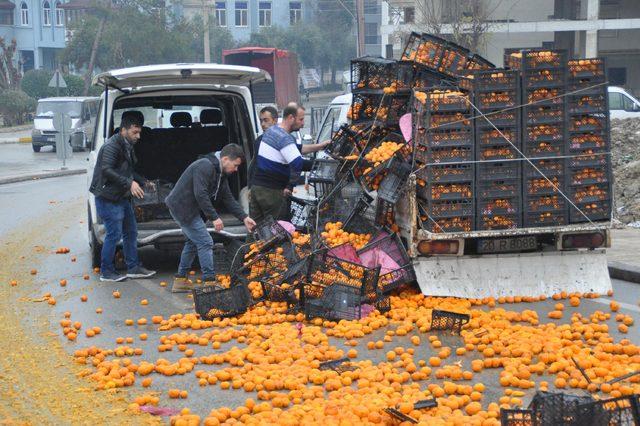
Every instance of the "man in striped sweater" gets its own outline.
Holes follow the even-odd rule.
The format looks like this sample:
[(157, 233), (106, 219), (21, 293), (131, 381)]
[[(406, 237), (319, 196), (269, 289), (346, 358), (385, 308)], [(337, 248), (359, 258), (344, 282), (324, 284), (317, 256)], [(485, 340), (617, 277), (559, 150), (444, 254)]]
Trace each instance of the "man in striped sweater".
[(269, 128), (263, 135), (257, 155), (256, 167), (250, 192), (249, 207), (250, 216), (258, 223), (268, 216), (277, 218), (284, 203), (286, 197), (290, 196), (293, 188), (299, 179), (303, 165), (303, 159), (294, 138), (290, 133), (301, 129), (304, 125), (304, 108), (298, 105), (290, 105), (284, 108), (282, 122)]

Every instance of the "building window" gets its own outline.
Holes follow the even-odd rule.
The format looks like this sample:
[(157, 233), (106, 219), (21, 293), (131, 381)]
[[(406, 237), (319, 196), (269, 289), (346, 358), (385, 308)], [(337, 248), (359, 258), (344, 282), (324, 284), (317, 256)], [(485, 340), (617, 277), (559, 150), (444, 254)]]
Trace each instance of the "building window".
[(9, 9), (0, 9), (0, 25), (13, 25), (13, 23), (14, 11)]
[(411, 24), (415, 23), (415, 7), (404, 7), (404, 14), (403, 12), (404, 18), (404, 23), (407, 24)]
[(29, 10), (27, 4), (23, 2), (22, 4), (21, 2), (21, 25), (24, 26), (28, 26), (29, 24)]
[(298, 1), (296, 2), (291, 2), (289, 3), (290, 15), (290, 25), (294, 25), (301, 21), (302, 17), (302, 3)]
[(271, 2), (259, 2), (259, 27), (267, 27), (271, 26), (272, 14), (271, 6)]
[(364, 3), (364, 13), (367, 14), (380, 14), (381, 12), (380, 8), (381, 10), (380, 4), (378, 0), (365, 0)]
[(365, 23), (364, 43), (371, 45), (380, 44), (381, 40), (378, 33), (378, 23)]
[(248, 24), (248, 5), (247, 7), (248, 2), (235, 2), (235, 25), (238, 27), (246, 27)]
[(62, 3), (58, 1), (55, 5), (56, 9), (55, 10), (56, 22), (56, 26), (63, 26), (64, 24), (64, 11), (61, 7)]
[(50, 3), (46, 0), (43, 4), (43, 25), (46, 26), (50, 26), (51, 24), (51, 12)]
[(216, 25), (222, 27), (226, 27), (226, 2), (222, 1), (217, 1), (219, 2), (215, 2), (215, 21)]

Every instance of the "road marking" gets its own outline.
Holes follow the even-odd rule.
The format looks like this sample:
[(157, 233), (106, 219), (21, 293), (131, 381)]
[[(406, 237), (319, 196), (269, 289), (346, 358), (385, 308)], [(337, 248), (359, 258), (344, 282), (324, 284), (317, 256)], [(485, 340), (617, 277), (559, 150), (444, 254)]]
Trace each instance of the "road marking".
[(18, 142), (21, 143), (31, 143), (32, 141), (32, 137), (20, 137), (19, 139), (18, 137)]
[[(640, 307), (630, 304), (622, 302), (618, 302), (621, 308), (629, 310), (636, 312), (640, 312)], [(612, 300), (600, 298), (595, 298), (597, 299), (590, 299), (591, 301), (603, 304), (608, 306)]]

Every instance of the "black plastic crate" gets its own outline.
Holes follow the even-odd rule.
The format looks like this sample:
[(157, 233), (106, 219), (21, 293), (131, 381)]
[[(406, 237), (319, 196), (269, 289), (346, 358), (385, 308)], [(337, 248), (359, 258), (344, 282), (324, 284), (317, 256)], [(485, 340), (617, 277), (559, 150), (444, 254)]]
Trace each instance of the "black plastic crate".
[(521, 69), (525, 71), (529, 69), (542, 69), (565, 68), (567, 63), (567, 50), (538, 48), (540, 49), (531, 49), (521, 50)]
[(377, 124), (397, 125), (399, 118), (407, 112), (411, 93), (407, 92), (398, 92), (394, 94), (360, 93), (354, 93), (350, 110), (350, 117), (353, 122), (366, 121), (374, 120)]
[[(515, 160), (521, 158), (521, 156), (518, 152), (518, 150), (508, 143), (503, 144), (479, 147), (478, 152), (478, 160), (486, 161)], [(486, 164), (493, 164), (491, 163), (479, 163), (480, 167)]]
[(447, 218), (463, 216), (470, 216), (474, 214), (474, 205), (472, 199), (435, 201), (424, 199), (421, 197), (421, 205), (430, 217)]
[(466, 113), (458, 111), (452, 112), (447, 112), (429, 113), (427, 110), (427, 113), (422, 121), (422, 123), (429, 133), (438, 130), (444, 131), (461, 130), (466, 130), (471, 129), (471, 123), (470, 115)]
[(516, 179), (486, 180), (478, 182), (475, 189), (475, 194), (477, 199), (487, 199), (511, 197), (519, 195), (521, 191), (521, 182), (520, 177)]
[(420, 34), (416, 32), (412, 32), (406, 42), (403, 53), (401, 57), (402, 60), (415, 61), (443, 73), (450, 75), (458, 75), (463, 74), (469, 61), (470, 54), (468, 50), (460, 46), (438, 37), (428, 34)]
[(434, 217), (422, 212), (420, 213), (421, 223), (421, 228), (429, 232), (436, 233), (463, 232), (469, 232), (473, 230), (475, 216), (463, 216), (450, 218), (448, 217), (444, 218)]
[(227, 250), (223, 244), (215, 243), (213, 249), (214, 269), (216, 274), (227, 275), (231, 272), (231, 265), (232, 259)]
[(578, 185), (587, 185), (608, 183), (611, 179), (610, 170), (606, 165), (602, 166), (574, 167), (567, 171), (567, 185), (571, 186)]
[(496, 66), (485, 58), (480, 55), (476, 54), (471, 54), (468, 59), (466, 67), (467, 70), (474, 71), (487, 70), (496, 68)]
[(358, 368), (352, 364), (351, 360), (347, 357), (337, 359), (328, 361), (321, 362), (318, 368), (320, 370), (332, 370), (337, 372), (341, 374), (347, 371), (353, 371)]
[(335, 157), (345, 157), (351, 154), (354, 150), (356, 146), (356, 139), (359, 134), (352, 130), (350, 126), (346, 124), (344, 124), (332, 135), (331, 142), (325, 149), (326, 152)]
[(518, 161), (507, 161), (503, 162), (496, 162), (480, 163), (476, 165), (477, 175), (477, 180), (478, 184), (485, 181), (495, 181), (520, 179), (521, 175), (521, 166), (522, 162)]
[(351, 81), (354, 86), (352, 91), (356, 92), (360, 90), (381, 90), (391, 85), (396, 80), (397, 70), (396, 61), (379, 57), (366, 56), (355, 59), (351, 61)]
[(553, 125), (547, 124), (540, 124), (538, 125), (531, 125), (525, 126), (523, 137), (523, 146), (530, 142), (544, 142), (563, 141), (566, 137), (564, 124)]
[(567, 210), (561, 210), (563, 211), (547, 212), (524, 212), (523, 217), (523, 223), (525, 228), (536, 227), (540, 227), (559, 226), (568, 224)]
[(416, 143), (423, 146), (432, 148), (447, 147), (458, 148), (465, 147), (472, 148), (474, 144), (474, 137), (472, 127), (468, 126), (467, 127), (454, 130), (449, 130), (444, 127), (440, 127), (433, 130), (429, 130), (422, 134), (418, 134), (416, 138)]
[(310, 226), (314, 229), (324, 229), (326, 223), (331, 222), (341, 222), (344, 224), (348, 223), (352, 218), (364, 212), (369, 206), (372, 200), (357, 180), (345, 178), (336, 185), (331, 192), (324, 197), (318, 202), (318, 206), (313, 215), (309, 216)]
[(423, 150), (416, 150), (416, 160), (426, 164), (461, 164), (473, 162), (473, 147), (469, 146), (463, 146), (461, 147), (454, 147), (434, 148)]
[(608, 165), (609, 161), (610, 153), (605, 151), (590, 149), (578, 149), (570, 151), (570, 155), (568, 159), (568, 166), (573, 168), (582, 167), (603, 167)]
[(566, 67), (556, 67), (558, 68), (544, 69), (528, 69), (522, 73), (522, 85), (524, 89), (539, 88), (555, 88), (555, 87), (564, 89), (567, 83)]
[(569, 121), (569, 132), (574, 133), (583, 133), (587, 132), (592, 133), (608, 133), (608, 123), (607, 114), (603, 113), (601, 114), (572, 114)]
[(164, 200), (169, 194), (173, 188), (173, 184), (169, 182), (159, 179), (149, 181), (154, 184), (152, 188), (150, 185), (144, 187), (144, 198), (133, 198), (133, 203), (134, 207), (140, 206), (157, 205), (165, 206)]
[(456, 312), (433, 309), (432, 312), (431, 325), (430, 330), (449, 330), (455, 334), (460, 334), (461, 331), (465, 324), (469, 322), (470, 318), (469, 314), (465, 314)]
[(363, 261), (369, 256), (373, 257), (376, 250), (381, 252), (384, 256), (388, 256), (397, 266), (392, 268), (381, 268), (378, 283), (379, 290), (383, 293), (387, 293), (397, 288), (403, 284), (415, 281), (416, 277), (412, 261), (407, 252), (399, 236), (395, 233), (390, 233), (386, 231), (382, 231), (375, 235), (367, 245), (358, 251), (358, 254)]
[(598, 93), (593, 94), (579, 93), (581, 94), (569, 95), (567, 98), (567, 112), (571, 114), (607, 113), (608, 109), (608, 99), (606, 85), (602, 88), (598, 89)]
[(482, 129), (478, 129), (476, 133), (479, 145), (501, 145), (503, 144), (519, 146), (520, 144), (519, 132), (517, 127), (511, 127), (507, 128), (503, 128), (498, 130), (492, 128)]
[(395, 158), (391, 160), (391, 165), (385, 177), (383, 178), (377, 191), (378, 198), (385, 201), (395, 204), (400, 197), (411, 172), (411, 165), (408, 163), (400, 161)]
[(502, 408), (500, 411), (500, 420), (501, 426), (541, 426), (536, 419), (533, 411), (528, 409), (506, 409)]
[(226, 288), (216, 285), (196, 287), (192, 290), (195, 309), (202, 319), (208, 320), (239, 315), (245, 312), (250, 304), (251, 296), (248, 287), (243, 284), (237, 284)]
[(522, 218), (521, 214), (478, 214), (477, 219), (477, 224), (476, 226), (477, 230), (494, 230), (517, 229), (522, 227)]
[(604, 425), (627, 426), (635, 426), (640, 424), (640, 403), (638, 395), (632, 395), (615, 398), (607, 399), (584, 403), (579, 405), (577, 411), (577, 419), (575, 424), (584, 425)]
[(532, 159), (531, 162), (523, 161), (524, 165), (524, 174), (525, 180), (531, 178), (541, 178), (544, 176), (550, 177), (551, 176), (562, 176), (565, 172), (563, 159), (544, 159), (540, 160)]
[(564, 138), (557, 140), (553, 140), (529, 141), (525, 141), (523, 152), (527, 157), (532, 158), (559, 157), (563, 155), (565, 151), (565, 143)]
[(454, 165), (445, 165), (427, 166), (420, 169), (416, 172), (417, 178), (425, 182), (441, 183), (472, 180), (474, 177), (474, 164), (456, 164)]
[(336, 184), (339, 179), (339, 172), (343, 163), (336, 160), (326, 159), (315, 159), (312, 168), (308, 176), (308, 181), (314, 190), (314, 194), (316, 198), (321, 198), (330, 192)]
[(524, 125), (549, 125), (547, 124), (559, 125), (565, 123), (565, 106), (563, 103), (558, 105), (544, 106), (536, 105), (523, 107), (523, 119)]
[(304, 311), (307, 319), (320, 318), (328, 320), (358, 320), (364, 317), (367, 313), (366, 304), (372, 307), (369, 312), (375, 309), (381, 312), (387, 312), (390, 308), (390, 302), (389, 297), (379, 294), (376, 299), (372, 303), (368, 303), (365, 298), (357, 288), (347, 285), (339, 283), (335, 283), (325, 287), (310, 284), (305, 286), (305, 298)]
[(564, 177), (563, 175), (555, 176), (551, 176), (547, 175), (546, 178), (542, 176), (534, 178), (529, 178), (525, 181), (524, 192), (527, 196), (537, 196), (558, 194), (558, 188), (562, 191)]
[(481, 93), (495, 91), (513, 91), (518, 90), (520, 76), (517, 71), (505, 69), (489, 69), (491, 70), (478, 71), (474, 72), (474, 91), (477, 93)]
[(471, 100), (469, 99), (469, 95), (453, 90), (443, 91), (443, 89), (435, 89), (440, 92), (429, 91), (427, 92), (427, 97), (425, 106), (427, 111), (431, 111), (432, 113), (441, 112), (451, 112), (460, 111), (470, 113), (471, 111)]
[(569, 221), (571, 224), (576, 223), (584, 223), (590, 221), (598, 221), (611, 220), (612, 212), (612, 204), (611, 200), (603, 200), (603, 201), (587, 203), (574, 203), (580, 210), (570, 205), (569, 208)]
[(594, 398), (589, 395), (577, 395), (562, 393), (557, 393), (538, 391), (534, 396), (528, 408), (533, 411), (536, 418), (540, 425), (565, 425), (596, 424), (591, 422), (585, 423), (579, 423), (579, 406), (594, 402)]
[(574, 203), (596, 203), (611, 199), (611, 193), (610, 182), (605, 183), (583, 185), (569, 186), (568, 194), (567, 194)]
[(604, 58), (589, 58), (585, 59), (576, 59), (567, 61), (568, 75), (570, 80), (574, 81), (578, 81), (582, 79), (592, 79), (597, 77), (606, 78), (606, 70)]
[(256, 226), (253, 232), (254, 239), (260, 241), (264, 242), (266, 244), (270, 241), (274, 240), (279, 241), (289, 241), (290, 237), (289, 233), (273, 218), (269, 216), (259, 223)]
[(474, 185), (473, 180), (463, 182), (453, 182), (439, 183), (427, 182), (424, 187), (420, 187), (417, 193), (418, 196), (426, 200), (433, 201), (459, 201), (473, 198), (474, 190)]
[(298, 231), (308, 231), (309, 217), (312, 215), (317, 204), (317, 200), (308, 200), (292, 196), (290, 197), (291, 205), (290, 209), (291, 213), (291, 217), (290, 221)]
[(520, 104), (518, 93), (515, 89), (510, 91), (495, 91), (476, 93), (475, 97), (476, 105), (479, 109), (485, 111), (512, 108), (518, 107)]
[(452, 80), (452, 77), (436, 71), (435, 70), (415, 61), (400, 61), (397, 65), (397, 83), (398, 89), (426, 89), (432, 87), (441, 85)]
[(477, 129), (494, 128), (494, 126), (499, 128), (519, 126), (519, 112), (516, 110), (512, 110), (508, 111), (502, 111), (488, 112), (483, 116), (477, 113), (474, 116), (474, 121)]
[(515, 229), (522, 226), (522, 198), (518, 195), (489, 198), (477, 198), (477, 220), (476, 229), (481, 230)]
[(572, 153), (576, 151), (592, 150), (598, 152), (609, 151), (610, 147), (610, 133), (607, 131), (602, 131), (600, 132), (573, 133), (569, 136), (568, 145), (569, 151)]
[(532, 104), (524, 108), (528, 108), (542, 106), (564, 106), (566, 98), (564, 96), (565, 93), (564, 86), (560, 86), (552, 88), (543, 88), (529, 89), (524, 91), (523, 103)]

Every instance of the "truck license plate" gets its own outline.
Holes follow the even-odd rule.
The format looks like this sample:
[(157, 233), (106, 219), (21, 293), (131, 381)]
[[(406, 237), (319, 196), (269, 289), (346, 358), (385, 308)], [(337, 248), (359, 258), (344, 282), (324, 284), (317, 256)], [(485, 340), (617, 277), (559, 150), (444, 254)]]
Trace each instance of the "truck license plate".
[(478, 240), (478, 253), (493, 253), (516, 252), (529, 250), (533, 250), (537, 248), (537, 240), (535, 236), (527, 236), (523, 237), (504, 238), (484, 239)]

